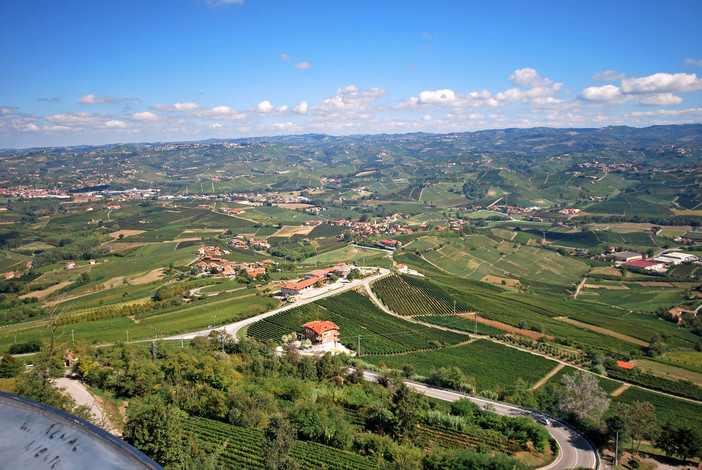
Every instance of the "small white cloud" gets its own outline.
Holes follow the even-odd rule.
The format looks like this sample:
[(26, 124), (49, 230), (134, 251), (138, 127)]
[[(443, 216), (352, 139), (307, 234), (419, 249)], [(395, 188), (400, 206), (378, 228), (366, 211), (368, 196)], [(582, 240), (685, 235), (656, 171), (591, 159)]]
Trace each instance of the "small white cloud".
[(163, 104), (157, 104), (153, 107), (159, 111), (174, 112), (179, 112), (192, 111), (197, 110), (202, 108), (201, 106), (191, 102), (187, 102), (183, 103), (175, 103), (171, 105)]
[(97, 104), (114, 103), (118, 103), (124, 101), (141, 101), (141, 99), (137, 97), (127, 98), (116, 98), (112, 97), (98, 96), (94, 94), (87, 94), (80, 98), (79, 98), (77, 102), (83, 104)]
[(220, 129), (224, 126), (220, 123), (214, 123), (209, 126), (212, 129)]
[(588, 101), (607, 103), (622, 103), (629, 100), (631, 98), (624, 95), (619, 87), (612, 85), (605, 85), (598, 87), (589, 87), (583, 90), (578, 96), (579, 98)]
[(127, 127), (127, 123), (123, 121), (119, 120), (109, 120), (105, 122), (104, 126), (108, 128), (125, 128)]
[(120, 101), (116, 98), (106, 97), (100, 97), (93, 94), (88, 94), (78, 99), (78, 103), (85, 104), (93, 104), (112, 103), (116, 103)]
[(294, 67), (301, 70), (306, 70), (310, 68), (312, 66), (308, 63), (310, 62), (302, 62), (295, 64), (295, 66)]
[(160, 119), (159, 116), (151, 112), (147, 111), (143, 112), (134, 113), (131, 118), (131, 119), (139, 121), (152, 122), (158, 121)]
[(702, 67), (702, 59), (697, 59), (687, 58), (685, 61), (685, 65), (688, 66)]
[(657, 73), (649, 76), (637, 78), (624, 79), (621, 83), (622, 91), (635, 94), (646, 93), (663, 93), (688, 92), (702, 89), (702, 79), (699, 79), (696, 74), (676, 73), (677, 74), (661, 73)]
[(646, 95), (640, 96), (637, 100), (637, 104), (641, 105), (654, 106), (668, 106), (681, 104), (683, 100), (682, 98), (671, 93), (659, 93), (661, 94)]
[(306, 114), (308, 110), (308, 103), (305, 101), (301, 101), (299, 104), (292, 108), (292, 111), (295, 113), (302, 114)]
[(513, 74), (510, 75), (509, 80), (513, 82), (517, 86), (523, 87), (544, 86), (549, 86), (554, 82), (547, 78), (542, 78), (536, 70), (531, 68), (516, 69)]
[(422, 116), (422, 120), (425, 121), (430, 121), (432, 120), (432, 116), (428, 114), (426, 114)]
[(591, 79), (595, 80), (608, 81), (612, 81), (621, 80), (626, 77), (626, 73), (619, 72), (612, 70), (605, 71), (599, 72), (591, 76)]
[(256, 106), (256, 110), (260, 113), (269, 113), (275, 110), (275, 107), (267, 100), (265, 100), (261, 102)]
[(227, 106), (218, 106), (211, 109), (203, 110), (198, 112), (197, 116), (204, 119), (227, 120), (241, 120), (245, 118), (246, 114), (238, 111)]
[(286, 62), (291, 62), (291, 60), (292, 60), (290, 56), (284, 53), (283, 53), (281, 54), (280, 55), (281, 59)]
[(6, 115), (10, 114), (14, 111), (17, 110), (17, 107), (11, 106), (2, 106), (4, 107), (0, 107), (0, 115)]
[(443, 90), (429, 91), (422, 91), (419, 95), (419, 104), (435, 105), (442, 106), (453, 106), (457, 105), (456, 100), (456, 95), (454, 91), (449, 89), (441, 89)]

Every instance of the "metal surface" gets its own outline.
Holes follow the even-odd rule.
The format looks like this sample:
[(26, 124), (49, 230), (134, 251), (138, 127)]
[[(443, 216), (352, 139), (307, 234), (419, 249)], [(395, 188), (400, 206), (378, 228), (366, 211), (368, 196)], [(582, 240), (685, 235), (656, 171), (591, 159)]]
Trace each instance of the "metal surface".
[(0, 392), (0, 468), (17, 469), (98, 469), (103, 470), (116, 469), (144, 469), (163, 470), (161, 466), (138, 450), (116, 437), (97, 427), (81, 419), (51, 407), (11, 394)]

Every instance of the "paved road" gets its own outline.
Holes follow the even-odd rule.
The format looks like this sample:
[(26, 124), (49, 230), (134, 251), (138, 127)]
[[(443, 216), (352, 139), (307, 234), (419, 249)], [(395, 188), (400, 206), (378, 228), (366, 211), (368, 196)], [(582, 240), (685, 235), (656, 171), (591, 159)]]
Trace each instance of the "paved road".
[[(576, 431), (565, 424), (549, 417), (552, 423), (545, 427), (558, 443), (561, 450), (557, 459), (551, 464), (540, 470), (559, 470), (582, 467), (587, 468), (597, 468), (598, 462), (595, 449)], [(416, 391), (437, 399), (453, 402), (466, 398), (481, 406), (490, 405), (497, 414), (512, 416), (531, 416), (535, 418), (544, 416), (542, 413), (507, 404), (448, 390), (441, 389), (410, 381), (404, 381), (408, 386)], [(376, 381), (379, 374), (367, 371), (363, 374), (367, 380)]]
[[(360, 287), (364, 287), (369, 290), (368, 286), (374, 281), (391, 273), (390, 270), (385, 268), (379, 268), (379, 274), (356, 280), (347, 284), (339, 284), (339, 287), (325, 291), (319, 295), (308, 297), (256, 316), (240, 321), (215, 328), (220, 331), (223, 329), (228, 334), (235, 338), (239, 330), (249, 325), (279, 313), (298, 306), (317, 301), (323, 298)], [(213, 329), (207, 329), (200, 331), (179, 335), (162, 338), (160, 339), (167, 340), (191, 339), (197, 336), (208, 336)]]

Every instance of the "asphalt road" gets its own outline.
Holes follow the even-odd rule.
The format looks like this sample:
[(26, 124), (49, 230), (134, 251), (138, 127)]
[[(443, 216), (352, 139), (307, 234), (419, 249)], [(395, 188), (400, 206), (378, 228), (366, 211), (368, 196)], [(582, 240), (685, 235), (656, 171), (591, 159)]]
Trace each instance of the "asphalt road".
[(191, 339), (197, 336), (207, 336), (215, 329), (220, 331), (223, 329), (229, 335), (235, 338), (239, 330), (249, 325), (292, 308), (309, 303), (317, 301), (323, 298), (360, 287), (367, 287), (374, 281), (391, 273), (390, 270), (385, 268), (379, 268), (379, 274), (356, 280), (347, 284), (341, 284), (340, 287), (328, 290), (318, 295), (306, 298), (290, 303), (278, 308), (256, 316), (226, 325), (190, 333), (162, 338), (161, 339), (165, 340)]
[[(578, 432), (567, 425), (549, 416), (551, 423), (545, 427), (558, 443), (561, 450), (557, 459), (551, 464), (540, 470), (561, 470), (581, 467), (586, 468), (597, 468), (598, 462), (595, 449)], [(472, 396), (457, 392), (433, 387), (410, 381), (404, 381), (408, 386), (418, 392), (430, 397), (452, 402), (467, 398), (481, 406), (490, 405), (495, 412), (502, 415), (515, 416), (531, 416), (535, 419), (544, 416), (542, 413), (512, 405)], [(375, 381), (379, 374), (367, 371), (364, 373), (366, 380)]]

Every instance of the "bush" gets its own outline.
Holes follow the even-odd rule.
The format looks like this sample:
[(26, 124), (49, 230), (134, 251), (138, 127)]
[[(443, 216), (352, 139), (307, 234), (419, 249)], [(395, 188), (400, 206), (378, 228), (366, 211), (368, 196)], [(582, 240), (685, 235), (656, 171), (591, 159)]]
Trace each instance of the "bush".
[(41, 343), (36, 340), (32, 340), (24, 343), (19, 343), (15, 344), (10, 347), (8, 352), (11, 354), (25, 354), (30, 353), (39, 352), (41, 348)]

